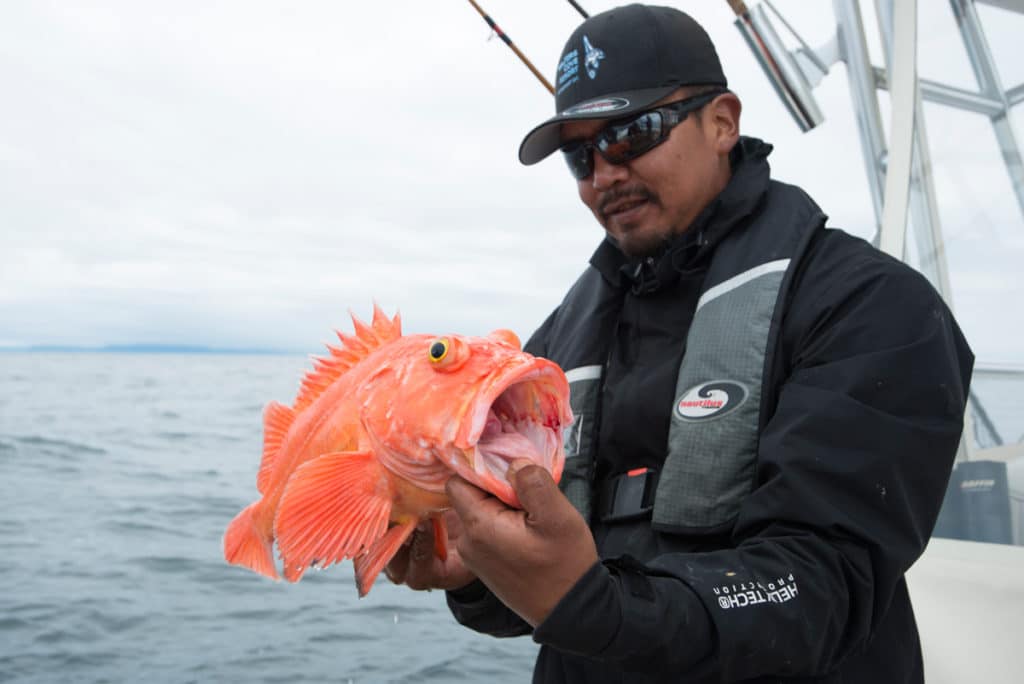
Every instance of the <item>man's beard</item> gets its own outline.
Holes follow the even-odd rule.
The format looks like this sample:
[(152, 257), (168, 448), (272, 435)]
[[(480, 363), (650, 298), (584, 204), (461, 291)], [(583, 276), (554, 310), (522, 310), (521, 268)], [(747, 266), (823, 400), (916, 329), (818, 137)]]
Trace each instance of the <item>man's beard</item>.
[(643, 259), (650, 257), (658, 258), (666, 252), (671, 244), (675, 236), (672, 232), (662, 235), (654, 242), (631, 246), (624, 246), (612, 235), (606, 231), (606, 237), (613, 244), (626, 256), (632, 260)]
[[(644, 201), (656, 208), (662, 207), (659, 197), (643, 185), (638, 184), (619, 188), (614, 188), (602, 197), (598, 207), (598, 214), (606, 226), (609, 219), (607, 212), (608, 208), (621, 201)], [(664, 252), (673, 235), (671, 230), (664, 234), (656, 236), (652, 242), (646, 242), (639, 244), (624, 244), (614, 237), (611, 232), (606, 230), (609, 240), (614, 244), (627, 256), (631, 258), (644, 258), (650, 256), (658, 256)], [(623, 232), (628, 236), (632, 228), (627, 224)]]

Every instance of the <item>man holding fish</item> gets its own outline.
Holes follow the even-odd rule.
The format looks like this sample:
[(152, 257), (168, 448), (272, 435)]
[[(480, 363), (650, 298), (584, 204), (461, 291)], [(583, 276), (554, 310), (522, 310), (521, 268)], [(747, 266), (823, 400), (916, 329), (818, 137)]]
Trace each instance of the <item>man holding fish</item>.
[(447, 553), (438, 555), (438, 527), (420, 527), (386, 565), (388, 577), (415, 589), (444, 588), (456, 620), (495, 637), (529, 634), (542, 645), (533, 676), (539, 682), (923, 682), (920, 646), (903, 572), (920, 556), (934, 527), (960, 436), (973, 357), (948, 308), (921, 275), (852, 236), (825, 226), (826, 216), (802, 190), (769, 179), (769, 144), (739, 134), (741, 101), (730, 91), (710, 37), (688, 16), (673, 9), (633, 5), (592, 16), (572, 33), (557, 66), (556, 115), (530, 131), (519, 148), (520, 161), (531, 165), (560, 149), (577, 184), (578, 194), (606, 232), (587, 269), (524, 349), (559, 364), (569, 380), (572, 421), (564, 430), (566, 459), (559, 483), (532, 452), (512, 461), (506, 476), (521, 509), (462, 476), (448, 478)]

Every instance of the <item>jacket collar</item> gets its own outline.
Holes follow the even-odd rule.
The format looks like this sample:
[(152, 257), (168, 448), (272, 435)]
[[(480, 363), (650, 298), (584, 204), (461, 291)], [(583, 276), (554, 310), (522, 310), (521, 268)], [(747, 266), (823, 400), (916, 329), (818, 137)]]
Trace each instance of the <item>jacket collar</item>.
[(756, 211), (768, 190), (770, 178), (770, 168), (767, 158), (774, 147), (756, 138), (741, 136), (730, 154), (732, 174), (728, 184), (718, 196), (704, 208), (687, 230), (671, 239), (660, 253), (646, 258), (627, 258), (609, 238), (605, 238), (591, 257), (590, 262), (610, 284), (617, 288), (629, 287), (635, 295), (653, 292), (678, 280), (680, 274), (700, 268), (717, 244), (735, 227)]

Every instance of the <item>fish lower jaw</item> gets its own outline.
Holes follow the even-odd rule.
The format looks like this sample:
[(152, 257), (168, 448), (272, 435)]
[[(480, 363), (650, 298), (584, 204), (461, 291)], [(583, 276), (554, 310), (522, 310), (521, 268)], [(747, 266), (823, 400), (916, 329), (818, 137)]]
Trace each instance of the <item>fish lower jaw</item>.
[(516, 459), (513, 456), (504, 454), (498, 454), (477, 448), (474, 451), (472, 461), (474, 465), (473, 470), (478, 475), (499, 478), (507, 482), (507, 472), (511, 462)]
[(460, 468), (456, 468), (456, 473), (464, 479), (511, 505), (518, 505), (518, 501), (507, 478), (508, 467), (513, 459), (473, 447), (466, 450), (466, 457)]
[(476, 483), (512, 505), (519, 505), (508, 479), (508, 469), (513, 461), (526, 460), (549, 471), (557, 481), (561, 473), (561, 440), (555, 431), (532, 424), (533, 429), (522, 432), (512, 432), (502, 433), (501, 438), (479, 443), (472, 452), (472, 472), (479, 481)]

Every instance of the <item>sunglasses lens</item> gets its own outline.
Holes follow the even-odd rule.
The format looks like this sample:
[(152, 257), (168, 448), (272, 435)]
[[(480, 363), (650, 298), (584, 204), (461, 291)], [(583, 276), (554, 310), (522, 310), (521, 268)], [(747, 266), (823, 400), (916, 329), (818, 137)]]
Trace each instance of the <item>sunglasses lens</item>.
[(590, 145), (582, 142), (577, 142), (562, 148), (563, 155), (570, 170), (574, 178), (581, 180), (589, 176), (593, 171), (593, 151)]
[(605, 129), (595, 140), (595, 144), (605, 158), (612, 163), (619, 164), (638, 157), (652, 148), (664, 139), (665, 135), (661, 112), (653, 111), (644, 113), (630, 121), (612, 125)]
[(668, 131), (661, 112), (656, 110), (643, 113), (631, 120), (610, 125), (597, 134), (592, 143), (581, 141), (574, 142), (562, 147), (563, 154), (572, 175), (578, 180), (582, 180), (593, 174), (593, 156), (595, 147), (607, 161), (613, 164), (621, 164), (640, 156), (660, 143), (667, 137)]

